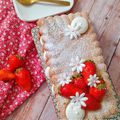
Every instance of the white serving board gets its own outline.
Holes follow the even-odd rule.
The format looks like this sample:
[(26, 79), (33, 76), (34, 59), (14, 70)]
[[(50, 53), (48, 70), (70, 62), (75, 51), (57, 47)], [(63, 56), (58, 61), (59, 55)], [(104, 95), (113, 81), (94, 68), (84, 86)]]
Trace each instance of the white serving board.
[(54, 5), (39, 3), (34, 4), (30, 6), (24, 6), (19, 3), (18, 2), (17, 0), (13, 0), (13, 2), (16, 12), (18, 16), (21, 20), (27, 21), (31, 22), (29, 21), (34, 21), (40, 18), (41, 18), (49, 16), (58, 14), (67, 12), (68, 11), (73, 7), (74, 1), (75, 0), (67, 0), (65, 1), (70, 1), (70, 6), (62, 6)]

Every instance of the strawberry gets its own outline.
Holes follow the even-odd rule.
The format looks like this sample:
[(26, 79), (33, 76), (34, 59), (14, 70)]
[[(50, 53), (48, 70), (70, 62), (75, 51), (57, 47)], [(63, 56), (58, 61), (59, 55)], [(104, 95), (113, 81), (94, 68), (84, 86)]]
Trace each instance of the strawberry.
[(90, 60), (88, 61), (86, 61), (84, 62), (85, 66), (83, 69), (82, 73), (81, 73), (83, 76), (86, 82), (87, 85), (88, 83), (87, 79), (91, 76), (89, 75), (93, 75), (96, 74), (96, 67), (94, 62)]
[(19, 86), (25, 90), (29, 92), (31, 89), (32, 85), (30, 72), (26, 69), (24, 68), (20, 68), (18, 69), (17, 69), (15, 73), (16, 75), (16, 81)]
[(3, 69), (5, 70), (0, 70), (0, 82), (1, 80), (4, 81), (8, 81), (14, 79), (15, 79), (15, 73), (14, 75), (11, 71), (7, 70)]
[(85, 82), (84, 78), (81, 76), (77, 78), (74, 78), (73, 80), (73, 84), (77, 87), (81, 89), (84, 93), (88, 93), (88, 87)]
[(92, 95), (88, 94), (85, 96), (89, 99), (85, 101), (86, 107), (82, 106), (83, 109), (93, 111), (100, 109), (101, 105)]
[(98, 87), (94, 87), (90, 88), (90, 89), (89, 93), (96, 99), (100, 102), (102, 101), (104, 96), (105, 96), (106, 92), (106, 86), (104, 80), (100, 80), (100, 83), (96, 86)]
[(76, 92), (78, 92), (80, 94), (84, 92), (73, 84), (71, 83), (68, 84), (64, 84), (66, 85), (60, 87), (59, 90), (59, 94), (67, 98), (70, 98), (70, 96), (75, 96)]
[(8, 69), (12, 71), (15, 71), (17, 68), (22, 67), (23, 67), (24, 63), (23, 59), (20, 55), (16, 54), (17, 55), (11, 55), (8, 60), (9, 69), (8, 67)]

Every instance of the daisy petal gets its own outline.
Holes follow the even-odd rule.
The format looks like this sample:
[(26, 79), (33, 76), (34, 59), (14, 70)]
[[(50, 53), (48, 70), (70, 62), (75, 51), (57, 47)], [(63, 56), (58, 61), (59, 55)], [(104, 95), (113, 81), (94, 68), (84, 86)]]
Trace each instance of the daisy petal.
[(81, 105), (85, 107), (86, 107), (86, 106), (85, 102), (81, 101)]
[(89, 99), (86, 97), (80, 99), (83, 100), (85, 101)]
[(83, 68), (84, 66), (85, 68), (85, 63), (84, 65), (83, 60), (81, 61), (77, 55), (75, 59), (72, 58), (71, 61), (72, 62), (68, 65), (72, 67), (72, 71), (76, 71), (79, 72), (77, 73), (82, 72)]
[(77, 91), (76, 94), (77, 98), (79, 95), (79, 93)]

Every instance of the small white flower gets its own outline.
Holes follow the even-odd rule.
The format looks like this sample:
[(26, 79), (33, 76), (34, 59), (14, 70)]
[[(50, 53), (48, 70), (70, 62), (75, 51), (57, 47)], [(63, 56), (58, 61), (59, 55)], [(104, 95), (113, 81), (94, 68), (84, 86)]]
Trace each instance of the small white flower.
[(69, 75), (65, 73), (63, 73), (58, 80), (59, 85), (65, 86), (63, 85), (68, 84), (73, 80), (70, 79), (70, 75)]
[(86, 107), (85, 101), (89, 100), (87, 99), (89, 98), (85, 97), (85, 93), (83, 93), (79, 95), (78, 91), (77, 93), (76, 91), (76, 96), (70, 96), (71, 100), (71, 102), (75, 104), (76, 105), (81, 107), (82, 106)]
[(70, 36), (71, 41), (74, 37), (76, 39), (81, 36), (80, 32), (79, 31), (75, 26), (75, 28), (69, 25), (68, 24), (68, 28), (65, 29), (65, 34), (66, 36)]
[(87, 80), (89, 81), (88, 86), (92, 87), (96, 87), (97, 83), (100, 83), (99, 79), (95, 73), (94, 75), (90, 75), (89, 79)]
[(83, 68), (84, 67), (85, 67), (84, 61), (86, 61), (82, 59), (80, 60), (78, 56), (74, 59), (72, 57), (71, 61), (72, 62), (68, 65), (72, 67), (72, 72), (76, 71), (79, 72), (77, 73), (82, 72)]

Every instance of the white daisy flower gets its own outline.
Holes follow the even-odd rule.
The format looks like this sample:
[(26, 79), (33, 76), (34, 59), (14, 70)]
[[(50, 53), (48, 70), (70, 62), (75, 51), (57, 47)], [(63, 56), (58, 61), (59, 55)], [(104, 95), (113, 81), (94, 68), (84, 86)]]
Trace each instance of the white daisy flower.
[(86, 105), (85, 101), (89, 100), (87, 99), (89, 98), (85, 97), (85, 93), (83, 93), (79, 95), (78, 91), (77, 93), (76, 91), (76, 96), (70, 96), (71, 100), (71, 102), (75, 104), (76, 105), (81, 107), (82, 106), (86, 107)]
[(61, 76), (60, 74), (60, 78), (58, 80), (59, 85), (65, 86), (63, 85), (68, 84), (73, 80), (70, 79), (70, 75), (65, 73), (64, 72)]
[(96, 87), (97, 83), (100, 83), (99, 79), (95, 73), (94, 75), (90, 75), (89, 79), (87, 80), (89, 81), (88, 86), (92, 87)]
[(85, 67), (84, 61), (86, 61), (82, 59), (80, 60), (78, 56), (74, 59), (72, 57), (71, 61), (72, 62), (68, 65), (72, 67), (72, 72), (76, 71), (79, 72), (77, 73), (82, 72), (83, 68), (84, 67)]
[(71, 40), (75, 38), (76, 39), (81, 36), (80, 32), (79, 31), (75, 26), (75, 28), (69, 25), (68, 26), (69, 27), (65, 30), (65, 34), (66, 36), (70, 36), (70, 38)]

